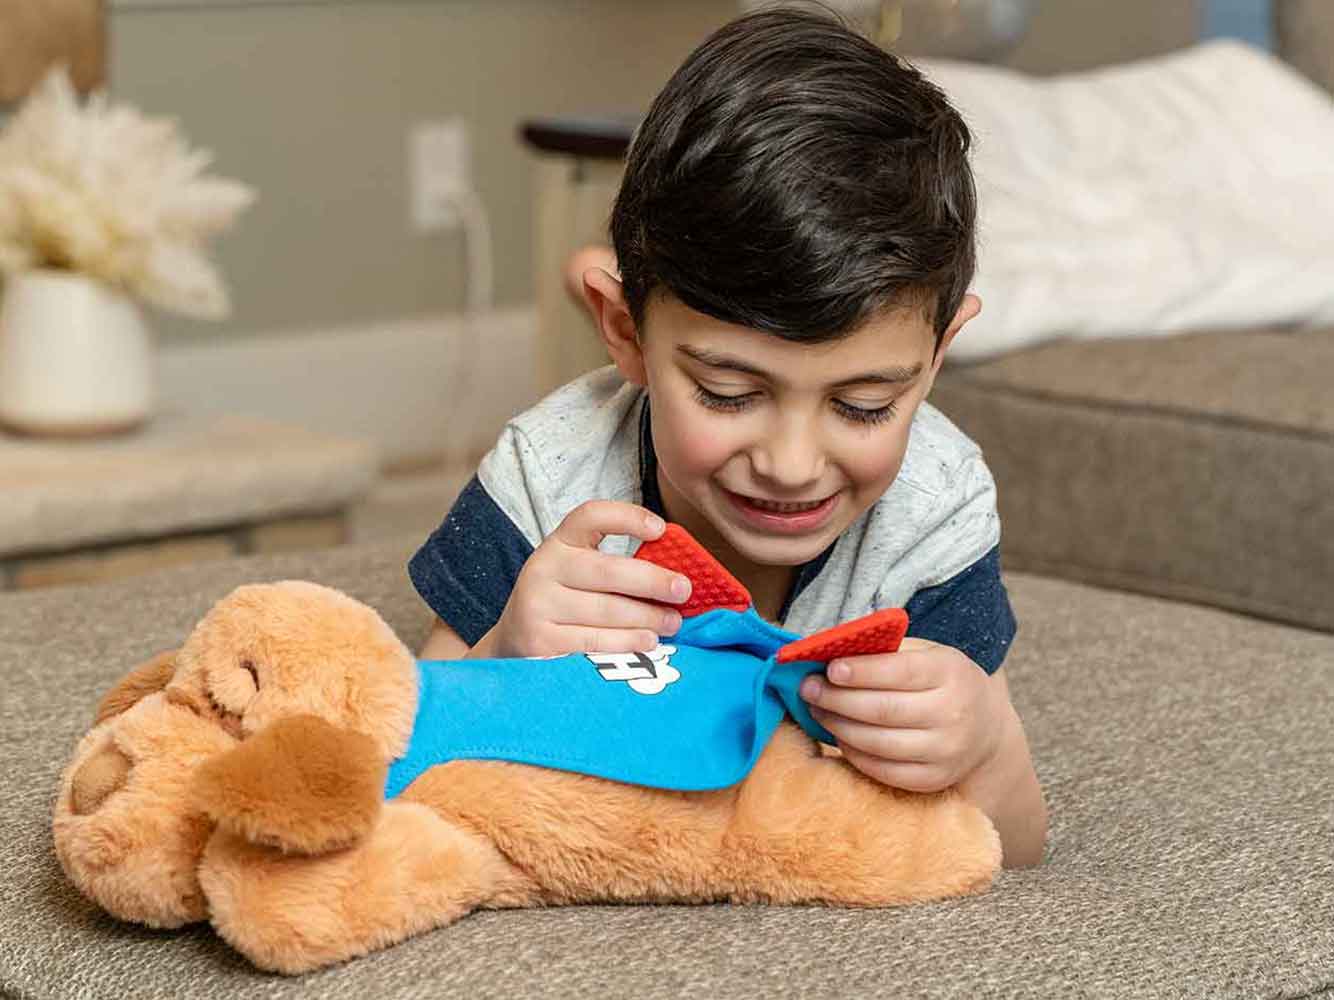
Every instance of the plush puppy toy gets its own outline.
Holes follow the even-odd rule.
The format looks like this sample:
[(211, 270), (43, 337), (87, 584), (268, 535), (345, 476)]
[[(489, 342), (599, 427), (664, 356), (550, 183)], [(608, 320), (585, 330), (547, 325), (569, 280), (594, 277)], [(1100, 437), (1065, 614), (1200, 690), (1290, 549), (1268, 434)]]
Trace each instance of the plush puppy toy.
[(243, 586), (216, 604), (179, 649), (141, 666), (109, 692), (62, 778), (54, 818), (55, 846), (64, 870), (83, 893), (117, 917), (163, 928), (208, 919), (222, 937), (262, 968), (295, 974), (344, 960), (458, 919), (475, 909), (601, 902), (759, 902), (883, 906), (983, 891), (1000, 867), (1000, 839), (983, 813), (952, 790), (928, 796), (885, 788), (817, 746), (828, 737), (794, 695), (801, 678), (837, 655), (895, 648), (907, 622), (890, 611), (800, 641), (757, 618), (744, 589), (678, 528), (638, 553), (687, 573), (696, 586), (680, 632), (649, 655), (419, 663), (373, 610), (335, 590), (302, 581)]

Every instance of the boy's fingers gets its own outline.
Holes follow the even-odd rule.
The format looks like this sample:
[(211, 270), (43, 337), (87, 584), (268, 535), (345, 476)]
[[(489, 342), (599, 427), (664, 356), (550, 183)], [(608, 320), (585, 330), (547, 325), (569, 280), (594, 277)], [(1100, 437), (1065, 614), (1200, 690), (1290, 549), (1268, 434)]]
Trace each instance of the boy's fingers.
[(883, 690), (916, 691), (933, 689), (939, 685), (939, 673), (936, 663), (937, 654), (931, 649), (911, 649), (893, 653), (864, 655), (836, 659), (827, 664), (826, 675), (831, 684), (841, 687)]
[[(803, 682), (800, 692), (810, 705), (844, 718), (880, 727), (910, 729), (932, 728), (935, 724), (932, 709), (936, 696), (921, 692), (908, 692), (892, 694), (868, 689), (843, 689), (832, 685), (820, 683), (813, 677)], [(812, 697), (808, 697), (808, 691), (813, 689), (818, 692)]]
[(652, 630), (623, 630), (599, 628), (584, 626), (566, 626), (562, 633), (562, 646), (573, 652), (591, 653), (606, 652), (649, 652), (659, 644), (658, 637)]
[(843, 755), (854, 768), (889, 786), (915, 792), (938, 792), (951, 784), (945, 772), (939, 765), (926, 763), (892, 761), (864, 753), (850, 746), (842, 745)]
[(889, 729), (859, 722), (814, 707), (811, 714), (820, 724), (839, 739), (840, 744), (879, 758), (900, 763), (931, 763), (938, 754), (938, 739), (930, 729)]
[(551, 620), (558, 625), (577, 626), (614, 630), (650, 630), (656, 636), (674, 634), (681, 627), (681, 616), (675, 611), (616, 594), (565, 589), (560, 597), (559, 604)]
[(648, 542), (659, 537), (665, 529), (665, 522), (646, 508), (625, 502), (595, 500), (582, 503), (568, 514), (551, 535), (568, 546), (586, 549), (596, 549), (606, 535), (628, 535)]
[(582, 591), (614, 593), (669, 604), (678, 604), (689, 598), (692, 582), (685, 576), (645, 560), (599, 552), (580, 552), (571, 554), (564, 562), (559, 579), (566, 586)]

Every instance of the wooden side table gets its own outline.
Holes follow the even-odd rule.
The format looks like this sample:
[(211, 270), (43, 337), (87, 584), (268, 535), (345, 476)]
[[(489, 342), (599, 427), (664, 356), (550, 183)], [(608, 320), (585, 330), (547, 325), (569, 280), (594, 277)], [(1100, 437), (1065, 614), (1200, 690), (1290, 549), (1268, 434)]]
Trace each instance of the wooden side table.
[(536, 387), (542, 396), (588, 370), (609, 363), (604, 348), (591, 329), (587, 314), (570, 300), (563, 283), (564, 262), (572, 251), (591, 242), (609, 243), (609, 216), (621, 179), (624, 157), (640, 116), (615, 116), (579, 118), (538, 118), (525, 121), (521, 128), (522, 139), (535, 153), (535, 182), (534, 261), (538, 310), (538, 347), (536, 363)]
[(109, 579), (170, 565), (256, 552), (316, 548), (345, 542), (349, 506), (368, 494), (379, 473), (379, 455), (372, 443), (254, 418), (162, 416), (136, 435), (81, 441), (0, 437), (0, 590)]

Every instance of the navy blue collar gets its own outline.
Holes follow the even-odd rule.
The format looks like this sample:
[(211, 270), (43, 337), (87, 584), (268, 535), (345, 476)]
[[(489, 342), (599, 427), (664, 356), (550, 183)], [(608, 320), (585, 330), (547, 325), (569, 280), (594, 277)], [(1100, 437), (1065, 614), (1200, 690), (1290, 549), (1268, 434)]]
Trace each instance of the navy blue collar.
[[(639, 463), (642, 505), (665, 519), (667, 517), (657, 479), (657, 460), (652, 439), (648, 397), (646, 393), (642, 397), (640, 420), (640, 440)], [(778, 616), (779, 623), (783, 622), (789, 614), (792, 604), (805, 588), (816, 579), (832, 554), (837, 540), (811, 560), (801, 565), (798, 569), (791, 587), (784, 600)]]

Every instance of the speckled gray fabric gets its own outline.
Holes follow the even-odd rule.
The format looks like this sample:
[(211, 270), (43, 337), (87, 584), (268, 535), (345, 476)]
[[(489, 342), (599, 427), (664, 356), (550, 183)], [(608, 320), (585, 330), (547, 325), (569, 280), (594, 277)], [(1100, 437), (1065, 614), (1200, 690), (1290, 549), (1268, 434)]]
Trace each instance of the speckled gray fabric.
[(1316, 996), (1334, 983), (1334, 638), (1205, 609), (1022, 575), (1009, 580), (1021, 632), (1006, 667), (1053, 814), (1049, 858), (1038, 870), (1003, 874), (993, 892), (979, 898), (887, 911), (746, 907), (597, 907), (481, 914), (344, 966), (295, 980), (256, 973), (205, 929), (151, 933), (104, 917), (67, 887), (51, 851), (49, 815), (55, 779), (101, 692), (133, 662), (177, 641), (214, 600), (242, 582), (300, 576), (337, 586), (376, 606), (411, 645), (422, 640), (429, 622), (404, 573), (416, 536), (371, 547), (233, 561), (168, 572), (124, 583), (0, 597), (0, 784), (8, 808), (0, 848), (0, 993), (8, 997), (187, 998), (540, 997), (793, 997), (1270, 998)]

